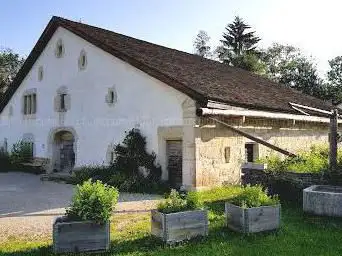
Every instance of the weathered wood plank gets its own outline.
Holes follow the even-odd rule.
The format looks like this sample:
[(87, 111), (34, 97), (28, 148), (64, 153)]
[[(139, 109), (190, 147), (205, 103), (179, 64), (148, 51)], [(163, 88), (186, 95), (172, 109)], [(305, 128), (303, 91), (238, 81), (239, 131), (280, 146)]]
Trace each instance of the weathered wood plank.
[(225, 210), (227, 225), (230, 229), (240, 232), (247, 233), (252, 233), (264, 231), (277, 229), (280, 224), (280, 205), (272, 206), (265, 206), (249, 208), (244, 208), (230, 204), (231, 203), (225, 203)]
[(105, 225), (100, 225), (90, 221), (86, 221), (84, 222), (55, 222), (53, 226), (53, 248), (54, 252), (58, 253), (65, 252), (100, 251), (108, 250), (110, 242), (110, 225), (109, 220)]
[(163, 239), (164, 242), (169, 243), (173, 243), (181, 241), (190, 239), (197, 236), (204, 236), (208, 235), (208, 218), (206, 210), (199, 210), (197, 211), (190, 211), (174, 213), (166, 214), (161, 213), (156, 211), (152, 211), (152, 218), (151, 228), (152, 234)]

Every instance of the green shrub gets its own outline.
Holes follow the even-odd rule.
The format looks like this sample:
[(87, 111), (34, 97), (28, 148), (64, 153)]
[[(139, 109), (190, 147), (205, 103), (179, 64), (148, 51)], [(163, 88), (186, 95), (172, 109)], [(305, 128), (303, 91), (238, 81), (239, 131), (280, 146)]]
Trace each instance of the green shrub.
[[(258, 162), (267, 163), (267, 171), (274, 173), (288, 171), (299, 173), (315, 173), (326, 172), (329, 167), (329, 149), (327, 145), (313, 145), (309, 151), (305, 151), (299, 152), (296, 157), (288, 157), (283, 160), (278, 156), (272, 155), (268, 157), (263, 159), (259, 159)], [(338, 166), (342, 168), (342, 148), (338, 152)]]
[(114, 149), (115, 157), (113, 164), (110, 166), (85, 166), (74, 172), (72, 179), (72, 184), (80, 184), (90, 178), (94, 180), (100, 180), (103, 182), (116, 187), (121, 191), (143, 193), (164, 193), (170, 191), (170, 185), (166, 182), (161, 181), (161, 167), (155, 163), (156, 155), (152, 152), (150, 155), (146, 150), (146, 138), (142, 135), (138, 129), (133, 129), (126, 133), (126, 136), (122, 144), (116, 145)]
[(85, 181), (89, 180), (90, 179), (95, 180), (99, 180), (103, 182), (108, 184), (108, 182), (113, 174), (112, 170), (107, 166), (97, 165), (93, 165), (91, 166), (83, 166), (80, 168), (74, 171), (71, 180), (73, 184), (81, 184)]
[(90, 179), (81, 185), (77, 185), (72, 201), (70, 208), (67, 209), (66, 213), (68, 220), (77, 221), (84, 221), (88, 220), (96, 222), (102, 224), (109, 220), (111, 216), (113, 207), (115, 207), (118, 199), (119, 193), (117, 189), (102, 183), (101, 181), (97, 181), (93, 183)]
[(33, 154), (32, 143), (30, 143), (22, 141), (18, 141), (17, 143), (13, 144), (10, 155), (10, 159), (12, 164), (17, 164), (31, 162), (33, 158)]
[[(146, 151), (146, 138), (141, 133), (139, 129), (133, 129), (125, 133), (126, 135), (122, 143), (115, 146), (114, 150), (115, 158), (112, 166), (116, 171), (124, 173), (129, 177), (135, 177), (141, 179), (146, 179), (152, 182), (159, 182), (161, 178), (161, 167), (155, 163), (156, 157), (155, 153), (153, 151), (151, 154)], [(146, 176), (140, 171), (143, 169), (146, 171)]]
[(276, 205), (280, 202), (278, 197), (277, 195), (271, 196), (267, 195), (267, 191), (264, 190), (262, 186), (258, 185), (252, 186), (248, 185), (242, 189), (241, 193), (240, 193), (231, 199), (230, 202), (235, 205), (245, 208), (248, 208), (264, 206)]
[(189, 192), (185, 195), (183, 196), (178, 192), (176, 190), (172, 189), (170, 194), (162, 201), (158, 204), (157, 208), (159, 212), (166, 213), (171, 213), (185, 211), (200, 209), (201, 209), (203, 205), (200, 201), (198, 194), (195, 192)]

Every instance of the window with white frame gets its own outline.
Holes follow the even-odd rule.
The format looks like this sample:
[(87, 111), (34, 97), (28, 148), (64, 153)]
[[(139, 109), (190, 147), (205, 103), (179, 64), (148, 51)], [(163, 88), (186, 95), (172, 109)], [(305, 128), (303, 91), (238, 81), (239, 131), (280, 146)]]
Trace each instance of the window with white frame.
[(36, 114), (37, 106), (37, 98), (36, 93), (33, 93), (29, 94), (25, 94), (23, 97), (23, 114), (26, 115), (31, 115)]
[(57, 90), (57, 95), (55, 96), (54, 103), (54, 108), (56, 112), (65, 112), (69, 110), (70, 110), (71, 97), (69, 95), (67, 87), (63, 86)]
[(43, 68), (41, 65), (38, 69), (38, 81), (42, 81), (43, 79)]
[(56, 44), (55, 53), (56, 57), (59, 58), (63, 57), (64, 53), (64, 45), (62, 39), (59, 39)]
[(79, 57), (78, 64), (80, 70), (84, 70), (86, 68), (87, 62), (87, 56), (85, 51), (83, 50), (82, 50)]
[(113, 106), (117, 101), (117, 94), (115, 88), (116, 87), (110, 87), (112, 88), (108, 88), (108, 91), (105, 98), (106, 103), (110, 106)]

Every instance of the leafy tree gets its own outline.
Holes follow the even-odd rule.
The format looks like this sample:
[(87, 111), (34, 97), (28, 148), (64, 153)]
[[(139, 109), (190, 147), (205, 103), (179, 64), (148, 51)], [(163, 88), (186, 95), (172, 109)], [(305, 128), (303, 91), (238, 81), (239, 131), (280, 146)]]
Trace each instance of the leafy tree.
[(272, 80), (286, 85), (309, 95), (324, 99), (328, 99), (328, 87), (319, 76), (315, 63), (309, 58), (302, 54), (298, 48), (292, 46), (277, 44), (275, 43), (261, 54), (262, 59), (266, 66), (266, 75)]
[(9, 85), (13, 80), (20, 68), (24, 62), (24, 58), (20, 57), (20, 56), (9, 49), (3, 49), (5, 50), (0, 50), (0, 94), (4, 93), (7, 89)]
[(220, 60), (227, 64), (239, 67), (246, 69), (250, 71), (255, 71), (253, 67), (258, 67), (258, 52), (256, 49), (256, 45), (261, 39), (255, 35), (255, 31), (248, 31), (252, 28), (247, 24), (238, 16), (236, 16), (233, 22), (227, 25), (225, 29), (227, 31), (223, 35), (223, 40), (220, 40), (222, 44), (217, 50)]
[(330, 69), (327, 73), (327, 75), (328, 81), (332, 84), (336, 86), (342, 86), (342, 56), (338, 56), (333, 59), (328, 61), (329, 63)]
[(342, 56), (338, 56), (333, 59), (328, 61), (329, 63), (330, 69), (327, 73), (328, 87), (328, 97), (332, 99), (334, 104), (338, 104), (342, 103)]
[(194, 43), (193, 45), (195, 50), (195, 54), (196, 54), (203, 57), (208, 58), (212, 57), (211, 51), (211, 48), (209, 44), (210, 38), (205, 30), (200, 30), (197, 35), (194, 41)]

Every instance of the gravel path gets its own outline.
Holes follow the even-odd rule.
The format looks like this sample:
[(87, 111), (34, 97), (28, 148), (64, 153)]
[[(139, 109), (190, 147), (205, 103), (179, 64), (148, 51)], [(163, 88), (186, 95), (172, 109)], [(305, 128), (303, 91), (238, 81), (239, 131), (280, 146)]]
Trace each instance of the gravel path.
[[(72, 196), (73, 189), (73, 185), (52, 182), (48, 181), (41, 181), (39, 176), (24, 173), (14, 172), (9, 173), (0, 173), (0, 241), (4, 241), (11, 237), (30, 237), (30, 239), (36, 239), (40, 237), (51, 237), (52, 224), (56, 216), (64, 215), (65, 209), (68, 205)], [(114, 212), (135, 212), (146, 211), (155, 208), (160, 196), (156, 195), (123, 193), (120, 193), (119, 202)]]

